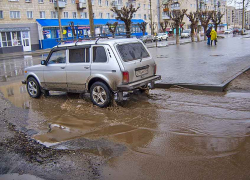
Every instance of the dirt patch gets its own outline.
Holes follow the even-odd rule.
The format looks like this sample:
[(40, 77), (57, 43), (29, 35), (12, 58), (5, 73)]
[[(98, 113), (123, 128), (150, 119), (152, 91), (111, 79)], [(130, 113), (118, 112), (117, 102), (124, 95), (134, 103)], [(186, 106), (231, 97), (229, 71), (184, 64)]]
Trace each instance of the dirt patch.
[(247, 71), (246, 71), (239, 76), (231, 82), (230, 83), (226, 89), (228, 91), (250, 91), (250, 70), (249, 70)]

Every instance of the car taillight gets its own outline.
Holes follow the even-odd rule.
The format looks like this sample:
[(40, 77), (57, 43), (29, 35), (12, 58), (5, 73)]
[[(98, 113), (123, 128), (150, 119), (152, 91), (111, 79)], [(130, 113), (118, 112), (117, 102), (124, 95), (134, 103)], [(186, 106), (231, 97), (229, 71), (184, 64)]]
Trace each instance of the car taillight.
[(121, 73), (123, 73), (123, 83), (128, 83), (129, 81), (129, 72), (126, 71)]
[(157, 69), (157, 65), (155, 64), (154, 70), (154, 74), (156, 74)]

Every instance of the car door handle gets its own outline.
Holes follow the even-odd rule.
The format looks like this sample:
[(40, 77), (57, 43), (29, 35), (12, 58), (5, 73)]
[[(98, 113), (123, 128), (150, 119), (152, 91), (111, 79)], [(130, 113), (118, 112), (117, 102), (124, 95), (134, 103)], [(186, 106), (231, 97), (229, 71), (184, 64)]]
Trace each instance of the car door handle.
[(86, 66), (83, 68), (87, 69), (91, 68)]
[(61, 69), (65, 69), (65, 67), (61, 67)]

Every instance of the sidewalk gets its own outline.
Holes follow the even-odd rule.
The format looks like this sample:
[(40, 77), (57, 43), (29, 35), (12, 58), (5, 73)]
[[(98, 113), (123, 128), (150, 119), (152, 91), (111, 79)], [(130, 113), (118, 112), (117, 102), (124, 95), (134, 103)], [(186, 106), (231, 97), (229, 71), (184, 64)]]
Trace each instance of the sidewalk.
[(157, 74), (162, 75), (162, 80), (158, 82), (157, 87), (164, 88), (168, 88), (173, 85), (177, 85), (190, 88), (197, 89), (215, 91), (223, 91), (228, 83), (240, 74), (250, 68), (250, 53), (249, 49), (250, 45), (250, 38), (246, 38), (246, 36), (241, 36), (233, 37), (229, 36), (224, 39), (219, 39), (217, 46), (207, 46), (205, 42), (190, 43), (185, 45), (178, 45), (161, 48), (151, 48), (149, 49), (156, 61), (157, 65)]
[(11, 58), (17, 58), (27, 56), (37, 56), (41, 55), (45, 53), (49, 53), (50, 51), (50, 49), (43, 49), (34, 51), (26, 52), (16, 52), (4, 54), (0, 54), (0, 61), (3, 60), (7, 60)]

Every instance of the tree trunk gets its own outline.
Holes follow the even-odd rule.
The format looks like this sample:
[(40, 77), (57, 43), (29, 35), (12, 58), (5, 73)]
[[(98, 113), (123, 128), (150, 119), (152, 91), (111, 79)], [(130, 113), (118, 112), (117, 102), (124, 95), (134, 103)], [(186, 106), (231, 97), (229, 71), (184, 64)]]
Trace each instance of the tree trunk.
[(193, 26), (191, 24), (191, 41), (194, 42), (195, 40), (194, 36), (195, 30)]
[(126, 37), (129, 38), (130, 38), (130, 24), (125, 24), (126, 33)]
[(143, 30), (143, 37), (145, 34), (145, 30)]
[(218, 24), (214, 24), (215, 26), (215, 30), (217, 33), (217, 30)]
[(112, 37), (114, 38), (115, 37), (115, 33), (112, 33)]
[(207, 38), (206, 34), (207, 28), (207, 26), (203, 26), (204, 30), (204, 39), (206, 42)]
[(179, 25), (177, 25), (176, 28), (176, 44), (179, 44)]

